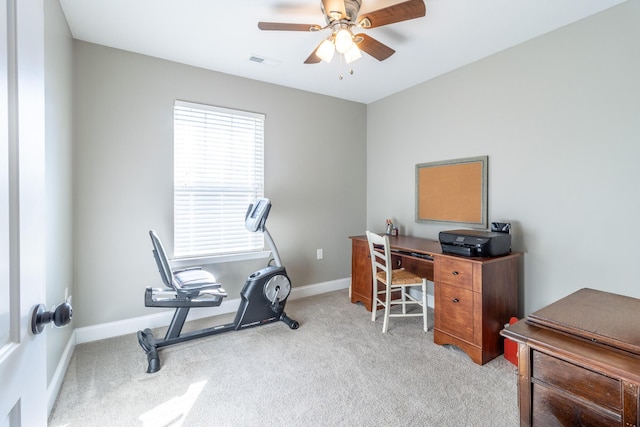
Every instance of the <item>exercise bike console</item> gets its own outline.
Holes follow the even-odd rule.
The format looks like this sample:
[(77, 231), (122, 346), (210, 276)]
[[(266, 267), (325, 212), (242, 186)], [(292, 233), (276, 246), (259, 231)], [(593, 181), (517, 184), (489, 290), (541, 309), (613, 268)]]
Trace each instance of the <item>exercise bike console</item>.
[(245, 227), (248, 231), (255, 232), (264, 230), (264, 224), (269, 213), (271, 205), (268, 199), (263, 198), (259, 199), (248, 207), (247, 212), (245, 216)]
[(155, 232), (151, 229), (150, 234), (154, 249), (153, 253), (161, 276), (166, 288), (162, 289), (147, 287), (145, 293), (145, 307), (172, 307), (177, 308), (164, 338), (156, 340), (149, 328), (137, 333), (139, 344), (147, 354), (148, 364), (147, 373), (157, 372), (160, 368), (158, 349), (162, 347), (201, 337), (282, 321), (292, 329), (298, 329), (299, 323), (286, 315), (284, 309), (286, 302), (291, 290), (291, 284), (274, 243), (265, 225), (271, 206), (269, 199), (261, 198), (250, 205), (245, 216), (245, 228), (252, 232), (262, 232), (273, 255), (274, 265), (269, 265), (249, 275), (240, 294), (241, 300), (234, 322), (187, 333), (181, 333), (190, 308), (219, 306), (227, 295), (221, 284), (216, 282), (214, 276), (198, 267), (185, 270), (172, 270), (161, 243)]

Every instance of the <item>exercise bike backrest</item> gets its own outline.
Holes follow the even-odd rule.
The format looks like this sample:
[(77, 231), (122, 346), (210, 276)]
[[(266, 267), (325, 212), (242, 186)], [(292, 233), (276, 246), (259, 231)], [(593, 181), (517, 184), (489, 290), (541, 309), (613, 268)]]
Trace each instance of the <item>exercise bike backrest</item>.
[(153, 249), (153, 254), (160, 274), (163, 282), (168, 288), (176, 289), (175, 284), (173, 280), (173, 275), (171, 267), (165, 251), (161, 242), (158, 236), (154, 230), (150, 230), (149, 233), (152, 241)]

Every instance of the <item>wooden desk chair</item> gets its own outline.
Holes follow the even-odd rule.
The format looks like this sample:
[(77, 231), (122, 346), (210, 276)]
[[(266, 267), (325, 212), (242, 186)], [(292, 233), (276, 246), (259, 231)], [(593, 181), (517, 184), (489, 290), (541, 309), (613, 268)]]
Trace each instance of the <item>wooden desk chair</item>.
[[(373, 287), (372, 322), (376, 320), (378, 305), (382, 305), (384, 312), (383, 333), (387, 332), (390, 317), (423, 317), (423, 330), (428, 332), (427, 317), (427, 298), (426, 279), (416, 275), (403, 269), (393, 269), (389, 239), (388, 235), (382, 236), (366, 231), (372, 263)], [(420, 286), (422, 291), (422, 300), (415, 298), (408, 292), (407, 287)], [(407, 313), (406, 309), (407, 305), (418, 305), (422, 307), (421, 313)], [(391, 313), (391, 307), (402, 304), (402, 313)], [(400, 298), (392, 299), (394, 293), (400, 292)], [(382, 284), (383, 290), (379, 288), (378, 283)]]

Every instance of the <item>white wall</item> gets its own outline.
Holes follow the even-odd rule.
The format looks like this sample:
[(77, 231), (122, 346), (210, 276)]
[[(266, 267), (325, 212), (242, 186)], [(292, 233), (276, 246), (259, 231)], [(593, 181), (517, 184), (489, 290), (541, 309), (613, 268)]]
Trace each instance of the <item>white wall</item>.
[(414, 220), (415, 164), (484, 155), (489, 155), (489, 221), (510, 221), (513, 225), (513, 250), (524, 252), (523, 288), (520, 293), (524, 315), (585, 286), (640, 298), (640, 281), (634, 271), (640, 239), (640, 166), (640, 25), (640, 1), (633, 0), (370, 105), (367, 114), (367, 227), (381, 231), (386, 217), (395, 217), (408, 234), (437, 239), (439, 231), (457, 227), (416, 224)]
[[(151, 252), (148, 230), (156, 228), (171, 255), (173, 235), (173, 101), (177, 99), (265, 113), (265, 195), (272, 199), (273, 206), (267, 225), (277, 245), (294, 287), (345, 278), (350, 274), (350, 235), (362, 233), (365, 224), (366, 168), (366, 105), (263, 83), (82, 42), (76, 41), (74, 45), (75, 67), (74, 93), (74, 222), (75, 316), (77, 328), (154, 313), (158, 309), (145, 308), (143, 300), (145, 286), (162, 286)], [(208, 265), (232, 298), (237, 298), (248, 275), (266, 264), (265, 260)], [(316, 260), (316, 248), (324, 249), (324, 260)]]

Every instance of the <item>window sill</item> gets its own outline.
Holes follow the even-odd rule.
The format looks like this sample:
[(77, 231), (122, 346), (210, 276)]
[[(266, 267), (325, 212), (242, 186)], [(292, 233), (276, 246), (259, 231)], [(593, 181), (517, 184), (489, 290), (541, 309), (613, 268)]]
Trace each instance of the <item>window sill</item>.
[(234, 254), (213, 256), (192, 258), (180, 258), (171, 260), (172, 267), (177, 268), (182, 268), (213, 264), (241, 261), (266, 258), (271, 255), (271, 251), (266, 251), (254, 252)]

